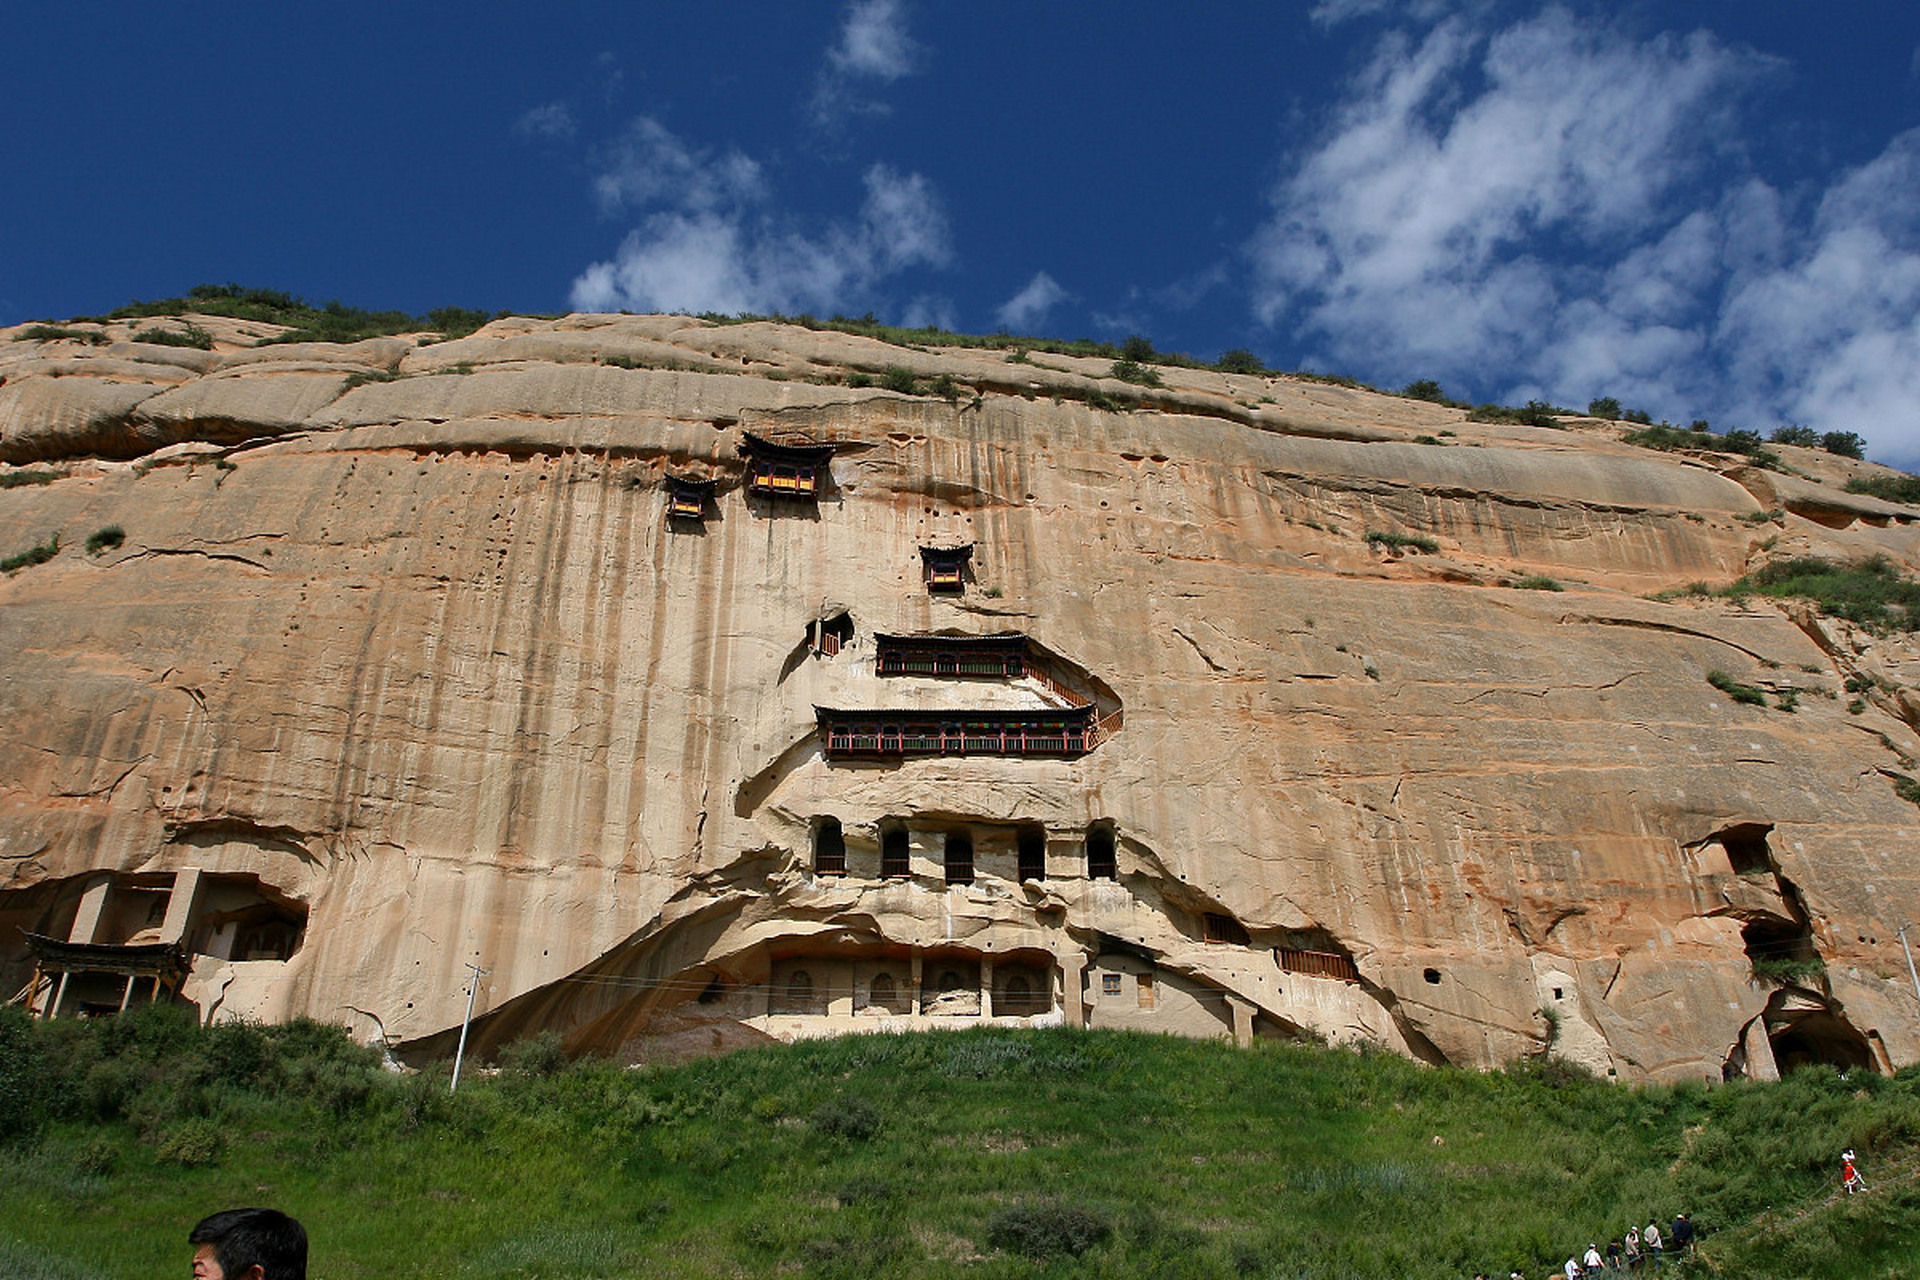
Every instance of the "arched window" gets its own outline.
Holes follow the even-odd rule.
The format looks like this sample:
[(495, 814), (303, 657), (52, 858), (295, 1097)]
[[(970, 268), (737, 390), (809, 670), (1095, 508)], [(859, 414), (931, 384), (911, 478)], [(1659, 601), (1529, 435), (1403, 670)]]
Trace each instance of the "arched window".
[(784, 992), (784, 1007), (782, 1011), (788, 1013), (807, 1013), (813, 1011), (814, 993), (814, 986), (809, 972), (805, 970), (795, 970), (789, 975)]
[(882, 877), (906, 877), (911, 873), (908, 834), (905, 827), (896, 822), (882, 825), (881, 873)]
[(814, 870), (818, 875), (842, 875), (846, 873), (846, 851), (842, 825), (837, 818), (829, 816), (818, 819), (814, 832)]
[(949, 832), (945, 838), (945, 879), (948, 884), (972, 884), (975, 880), (973, 847), (970, 835), (964, 832)]
[(1096, 823), (1088, 828), (1085, 839), (1087, 873), (1090, 878), (1113, 880), (1117, 879), (1117, 860), (1114, 829), (1105, 823)]
[(1046, 833), (1044, 827), (1028, 826), (1020, 829), (1018, 836), (1018, 877), (1021, 881), (1032, 880), (1044, 880), (1046, 876)]
[(874, 976), (870, 983), (869, 1000), (870, 1005), (891, 1009), (896, 999), (896, 985), (891, 975), (883, 972)]
[(1006, 979), (995, 1011), (1012, 1016), (1024, 1016), (1046, 1011), (1046, 1002), (1032, 979), (1024, 973), (1014, 973)]

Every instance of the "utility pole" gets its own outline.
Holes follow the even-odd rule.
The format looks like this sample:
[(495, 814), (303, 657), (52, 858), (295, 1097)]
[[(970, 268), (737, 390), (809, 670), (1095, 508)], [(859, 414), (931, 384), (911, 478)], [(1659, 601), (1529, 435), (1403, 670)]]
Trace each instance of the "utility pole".
[(450, 1095), (457, 1091), (458, 1083), (477, 989), (478, 979), (491, 971), (481, 969), (471, 961), (466, 963), (471, 972), (465, 1015), (463, 1019), (450, 1086)]
[(1916, 997), (1920, 999), (1920, 973), (1916, 973), (1913, 957), (1906, 937), (1907, 931), (1914, 926), (1911, 922), (1902, 925), (1898, 932), (1903, 948), (1909, 969), (1910, 977), (1915, 989)]

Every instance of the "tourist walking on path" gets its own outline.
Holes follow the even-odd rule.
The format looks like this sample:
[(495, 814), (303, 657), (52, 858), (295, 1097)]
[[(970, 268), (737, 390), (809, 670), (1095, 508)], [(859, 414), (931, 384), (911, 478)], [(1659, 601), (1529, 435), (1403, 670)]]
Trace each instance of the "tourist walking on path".
[(1843, 1186), (1848, 1195), (1867, 1189), (1863, 1179), (1856, 1168), (1856, 1153), (1850, 1147), (1842, 1154), (1843, 1168)]
[(1563, 1267), (1565, 1280), (1581, 1280), (1581, 1270), (1578, 1260), (1570, 1255)]
[(1606, 1264), (1609, 1269), (1618, 1271), (1623, 1269), (1622, 1252), (1621, 1243), (1618, 1239), (1610, 1240), (1606, 1250)]
[(1670, 1237), (1673, 1248), (1677, 1255), (1686, 1256), (1693, 1256), (1695, 1252), (1695, 1230), (1688, 1214), (1682, 1211), (1672, 1222)]
[(1597, 1280), (1601, 1273), (1603, 1264), (1602, 1256), (1594, 1244), (1590, 1243), (1583, 1257), (1584, 1275), (1590, 1280)]
[(1629, 1269), (1637, 1272), (1643, 1264), (1643, 1258), (1639, 1228), (1630, 1226), (1625, 1238), (1624, 1248), (1626, 1264)]
[(1658, 1270), (1662, 1263), (1663, 1242), (1657, 1221), (1651, 1219), (1641, 1234), (1644, 1250), (1651, 1263), (1652, 1268)]

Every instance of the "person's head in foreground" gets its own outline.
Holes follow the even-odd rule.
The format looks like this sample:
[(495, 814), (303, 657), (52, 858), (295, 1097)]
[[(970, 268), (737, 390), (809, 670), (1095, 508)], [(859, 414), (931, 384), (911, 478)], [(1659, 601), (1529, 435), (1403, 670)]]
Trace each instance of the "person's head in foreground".
[(306, 1280), (307, 1233), (296, 1220), (274, 1209), (246, 1208), (214, 1213), (197, 1224), (189, 1234), (189, 1243), (194, 1246), (192, 1280)]

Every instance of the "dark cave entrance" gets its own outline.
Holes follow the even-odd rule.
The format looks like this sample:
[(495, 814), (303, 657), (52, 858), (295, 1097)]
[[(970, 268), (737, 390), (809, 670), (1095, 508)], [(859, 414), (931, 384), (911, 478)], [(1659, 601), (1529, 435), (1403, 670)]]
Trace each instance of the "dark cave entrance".
[(1769, 1024), (1769, 1041), (1779, 1073), (1784, 1076), (1801, 1067), (1824, 1064), (1843, 1070), (1877, 1070), (1866, 1038), (1842, 1017), (1827, 1009), (1802, 1014), (1778, 1025)]

